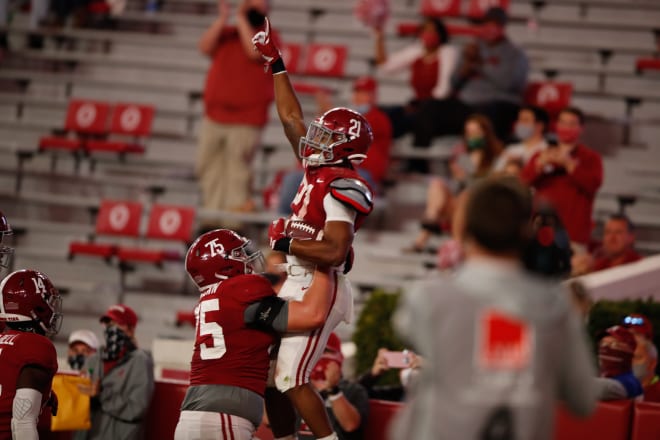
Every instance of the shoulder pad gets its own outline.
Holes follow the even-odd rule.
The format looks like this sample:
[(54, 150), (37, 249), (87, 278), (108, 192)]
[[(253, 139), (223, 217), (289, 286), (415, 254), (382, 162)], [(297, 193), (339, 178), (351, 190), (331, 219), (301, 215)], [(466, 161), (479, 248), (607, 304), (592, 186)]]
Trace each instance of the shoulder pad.
[(330, 194), (338, 201), (354, 209), (361, 214), (366, 214), (370, 213), (373, 207), (373, 197), (370, 189), (364, 183), (357, 179), (353, 178), (342, 178), (334, 180), (330, 184)]

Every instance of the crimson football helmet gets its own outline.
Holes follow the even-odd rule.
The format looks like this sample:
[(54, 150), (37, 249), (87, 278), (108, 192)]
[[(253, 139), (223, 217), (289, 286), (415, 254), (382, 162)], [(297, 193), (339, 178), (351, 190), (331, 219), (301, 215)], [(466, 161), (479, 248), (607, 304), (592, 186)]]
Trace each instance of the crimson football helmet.
[(206, 233), (197, 238), (187, 252), (185, 263), (186, 270), (193, 281), (199, 288), (236, 276), (245, 274), (260, 273), (264, 271), (264, 259), (261, 251), (251, 249), (251, 241), (235, 232), (227, 229), (218, 229)]
[(299, 154), (304, 164), (314, 166), (339, 163), (345, 159), (358, 163), (366, 158), (367, 151), (373, 140), (372, 130), (368, 121), (359, 113), (344, 107), (338, 107), (328, 111), (311, 123), (305, 137), (301, 137), (299, 144)]
[(13, 272), (3, 279), (0, 285), (0, 322), (4, 322), (8, 327), (28, 331), (32, 331), (49, 336), (57, 334), (61, 326), (62, 318), (61, 308), (62, 302), (59, 293), (50, 280), (46, 275), (36, 270), (25, 269)]
[(14, 249), (4, 244), (5, 237), (12, 234), (12, 230), (10, 225), (7, 219), (1, 211), (0, 213), (0, 267), (7, 268), (9, 267), (12, 256), (14, 252)]

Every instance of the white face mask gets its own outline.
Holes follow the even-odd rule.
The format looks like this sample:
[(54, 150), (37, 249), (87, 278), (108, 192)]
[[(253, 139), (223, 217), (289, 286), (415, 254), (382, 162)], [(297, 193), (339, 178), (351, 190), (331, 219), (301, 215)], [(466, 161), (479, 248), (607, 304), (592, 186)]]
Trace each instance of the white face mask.
[(522, 141), (532, 137), (534, 133), (534, 126), (530, 124), (525, 124), (519, 123), (515, 125), (515, 134), (518, 139)]
[(643, 364), (633, 364), (632, 366), (632, 370), (635, 377), (641, 382), (645, 379), (648, 373), (648, 370), (646, 364), (641, 363)]
[(371, 107), (371, 105), (369, 104), (362, 104), (358, 105), (354, 105), (354, 110), (359, 113), (363, 115), (364, 115), (370, 111)]

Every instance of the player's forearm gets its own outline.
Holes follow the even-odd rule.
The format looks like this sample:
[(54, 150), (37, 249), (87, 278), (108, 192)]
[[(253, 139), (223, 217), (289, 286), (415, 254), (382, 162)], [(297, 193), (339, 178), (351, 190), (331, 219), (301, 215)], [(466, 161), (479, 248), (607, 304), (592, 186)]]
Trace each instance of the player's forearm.
[(350, 240), (343, 241), (337, 240), (328, 240), (324, 239), (319, 241), (313, 240), (302, 240), (292, 239), (289, 248), (289, 254), (293, 255), (299, 258), (314, 264), (326, 267), (334, 267), (343, 264), (346, 258), (352, 242), (352, 236)]
[(309, 331), (317, 328), (323, 325), (331, 307), (332, 296), (335, 286), (334, 276), (327, 271), (316, 270), (314, 276), (312, 283), (301, 300), (290, 300), (288, 303), (288, 322), (287, 327), (288, 331)]
[(298, 147), (299, 139), (305, 135), (305, 129), (303, 112), (287, 73), (285, 72), (274, 75), (274, 84), (276, 108), (287, 138), (294, 149), (294, 153), (298, 156)]

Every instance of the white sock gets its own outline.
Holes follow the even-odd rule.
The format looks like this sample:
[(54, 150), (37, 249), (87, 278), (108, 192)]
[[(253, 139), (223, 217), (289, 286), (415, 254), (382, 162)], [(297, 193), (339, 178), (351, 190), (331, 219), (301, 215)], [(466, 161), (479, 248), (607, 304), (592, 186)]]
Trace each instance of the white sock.
[(321, 438), (316, 439), (318, 440), (338, 440), (338, 438), (337, 434), (333, 432), (333, 433), (328, 436)]

